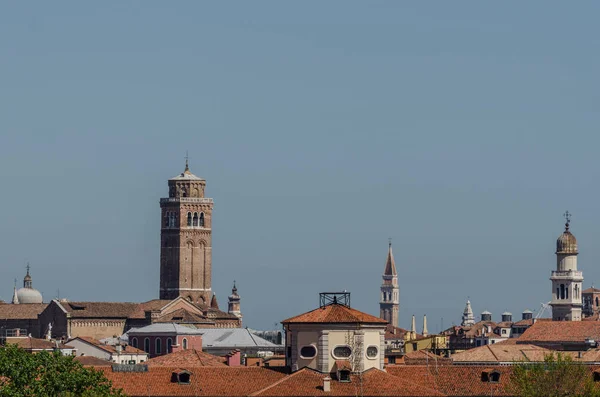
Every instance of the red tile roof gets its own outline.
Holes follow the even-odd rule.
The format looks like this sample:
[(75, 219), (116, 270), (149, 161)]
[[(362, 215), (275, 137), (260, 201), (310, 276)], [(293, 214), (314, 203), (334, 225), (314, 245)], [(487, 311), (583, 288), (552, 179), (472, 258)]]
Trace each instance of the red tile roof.
[[(424, 365), (420, 366), (414, 365), (400, 365), (398, 366), (390, 366), (385, 370), (390, 374), (399, 378), (422, 386), (432, 388), (448, 396), (510, 396), (514, 394), (509, 392), (510, 384), (510, 375), (512, 370), (510, 366), (497, 366), (492, 368), (488, 365), (482, 366), (460, 366), (452, 365), (444, 366)], [(482, 372), (491, 369), (497, 370), (500, 374), (500, 378), (498, 383), (486, 382), (482, 381)]]
[(290, 323), (360, 323), (387, 324), (387, 321), (341, 304), (330, 304), (291, 318), (282, 321), (283, 324)]
[(44, 311), (48, 304), (46, 303), (42, 303), (38, 304), (34, 303), (30, 304), (9, 304), (5, 303), (0, 305), (0, 320), (9, 319), (33, 319), (37, 320), (39, 314)]
[(448, 365), (452, 363), (451, 359), (437, 355), (431, 352), (424, 350), (417, 350), (409, 353), (403, 356), (403, 360), (404, 364), (409, 365), (425, 365), (429, 364), (434, 365)]
[(482, 363), (486, 362), (493, 363), (502, 363), (522, 361), (528, 361), (543, 362), (546, 355), (552, 352), (547, 349), (533, 345), (527, 344), (521, 344), (521, 345), (505, 343), (495, 343), (497, 344), (486, 345), (458, 353), (452, 355), (452, 361), (456, 363), (471, 363), (475, 362)]
[(364, 372), (361, 376), (351, 374), (351, 382), (340, 382), (334, 379), (330, 383), (330, 392), (323, 391), (323, 379), (326, 375), (308, 368), (304, 368), (259, 391), (255, 392), (251, 396), (348, 396), (364, 395), (371, 396), (443, 396), (444, 394), (429, 387), (417, 384), (410, 380), (400, 379), (383, 371), (372, 369)]
[(128, 318), (134, 311), (138, 307), (139, 303), (119, 302), (60, 302), (61, 306), (69, 313), (72, 318)]
[(208, 366), (213, 367), (222, 367), (226, 366), (222, 357), (218, 357), (204, 352), (192, 349), (188, 349), (156, 357), (148, 360), (147, 364), (151, 366), (175, 367), (175, 366), (187, 368), (190, 367), (204, 367)]
[[(74, 340), (79, 339), (110, 353), (113, 354), (117, 353), (117, 350), (115, 346), (106, 344), (99, 341), (91, 337), (85, 336), (78, 336), (78, 337), (70, 339), (70, 342)], [(127, 346), (123, 349), (122, 354), (140, 354), (145, 355), (148, 354), (144, 351), (139, 349), (132, 346)]]
[[(14, 344), (24, 349), (29, 350), (54, 350), (56, 347), (56, 342), (49, 340), (30, 337), (9, 337), (5, 339), (7, 344)], [(74, 347), (60, 343), (58, 344), (59, 349), (72, 349)]]
[(74, 360), (85, 366), (92, 366), (96, 367), (105, 366), (111, 366), (113, 363), (109, 361), (96, 357), (92, 356), (77, 356)]
[(567, 343), (571, 342), (584, 343), (588, 337), (597, 341), (600, 340), (600, 322), (594, 321), (562, 321), (538, 320), (519, 337), (517, 343), (530, 343), (543, 342), (548, 343), (555, 342), (563, 342)]
[[(391, 340), (404, 339), (405, 334), (409, 332), (408, 330), (388, 324), (386, 327), (385, 334), (385, 339), (387, 340)], [(423, 336), (419, 334), (418, 334), (415, 336), (418, 338)]]
[(191, 374), (190, 384), (179, 384), (172, 381), (173, 372), (186, 368), (172, 367), (149, 366), (148, 372), (113, 372), (110, 367), (101, 367), (107, 378), (112, 381), (113, 387), (122, 389), (127, 396), (135, 397), (208, 396), (229, 396), (233, 397), (246, 396), (254, 392), (265, 388), (275, 383), (287, 375), (264, 367), (199, 367), (188, 369)]

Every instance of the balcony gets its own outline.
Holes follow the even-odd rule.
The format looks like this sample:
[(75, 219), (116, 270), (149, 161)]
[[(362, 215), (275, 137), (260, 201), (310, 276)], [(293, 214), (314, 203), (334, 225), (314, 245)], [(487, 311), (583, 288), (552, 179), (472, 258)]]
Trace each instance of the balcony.
[(568, 271), (552, 271), (550, 279), (553, 280), (564, 280), (583, 281), (583, 276), (581, 271), (576, 271), (570, 270)]
[(183, 197), (176, 197), (172, 198), (161, 198), (160, 200), (160, 204), (173, 203), (183, 203), (204, 204), (213, 204), (213, 199), (211, 198), (203, 198)]

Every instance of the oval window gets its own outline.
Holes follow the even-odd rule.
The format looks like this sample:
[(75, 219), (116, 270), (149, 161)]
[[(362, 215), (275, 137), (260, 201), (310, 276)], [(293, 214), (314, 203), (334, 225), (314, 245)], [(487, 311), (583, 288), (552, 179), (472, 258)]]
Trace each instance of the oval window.
[(301, 358), (313, 358), (316, 356), (317, 352), (316, 348), (312, 345), (307, 345), (309, 346), (303, 346), (300, 351), (300, 354)]
[(340, 345), (342, 346), (338, 346), (333, 349), (333, 356), (338, 359), (345, 359), (350, 357), (352, 353), (352, 349), (349, 346), (345, 345)]
[(376, 358), (378, 354), (378, 350), (377, 346), (371, 345), (373, 346), (368, 346), (366, 352), (366, 356), (369, 358)]

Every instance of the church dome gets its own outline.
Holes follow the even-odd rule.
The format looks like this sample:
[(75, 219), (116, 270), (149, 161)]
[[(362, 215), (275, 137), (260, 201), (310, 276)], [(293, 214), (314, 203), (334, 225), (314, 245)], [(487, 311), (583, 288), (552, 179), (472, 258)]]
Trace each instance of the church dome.
[(559, 254), (578, 254), (577, 241), (574, 235), (569, 231), (567, 226), (566, 230), (559, 236), (557, 240), (557, 244), (556, 253)]
[(43, 299), (41, 293), (37, 290), (33, 288), (28, 288), (24, 287), (17, 290), (18, 303), (22, 304), (35, 303), (43, 303)]

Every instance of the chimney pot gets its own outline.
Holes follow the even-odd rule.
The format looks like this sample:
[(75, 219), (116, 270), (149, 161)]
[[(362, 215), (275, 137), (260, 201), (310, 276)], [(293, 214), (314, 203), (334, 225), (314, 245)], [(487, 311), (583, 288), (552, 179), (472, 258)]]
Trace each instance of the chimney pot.
[(323, 391), (326, 392), (330, 392), (331, 390), (331, 378), (328, 376), (323, 379)]

